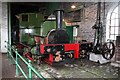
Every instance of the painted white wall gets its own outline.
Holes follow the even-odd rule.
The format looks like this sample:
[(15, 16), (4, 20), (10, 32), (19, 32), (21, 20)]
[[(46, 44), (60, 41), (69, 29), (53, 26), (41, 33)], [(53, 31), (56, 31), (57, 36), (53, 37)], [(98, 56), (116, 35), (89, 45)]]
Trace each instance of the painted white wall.
[[(118, 13), (120, 13), (120, 1), (118, 4)], [(118, 14), (119, 22), (119, 26), (120, 26), (120, 14)], [(118, 33), (120, 37), (120, 27), (119, 27), (119, 30)]]
[[(2, 19), (2, 2), (0, 2), (0, 31), (1, 31)], [(1, 32), (0, 34), (0, 47), (1, 49)], [(0, 50), (0, 51), (1, 51), (2, 50)]]
[(7, 14), (8, 16), (7, 7), (7, 3), (5, 2), (1, 3), (0, 4), (0, 12), (3, 12), (1, 13), (0, 14), (0, 32), (1, 36), (0, 34), (0, 39), (1, 45), (0, 43), (1, 48), (1, 52), (5, 53), (6, 51), (7, 53), (7, 49), (5, 48), (6, 44), (5, 41), (8, 41), (8, 18)]
[[(2, 79), (2, 54), (0, 54), (0, 80)], [(0, 1), (0, 30), (1, 32), (1, 27), (2, 21), (1, 16), (2, 18), (2, 3)], [(1, 47), (1, 34), (0, 36), (0, 49)]]

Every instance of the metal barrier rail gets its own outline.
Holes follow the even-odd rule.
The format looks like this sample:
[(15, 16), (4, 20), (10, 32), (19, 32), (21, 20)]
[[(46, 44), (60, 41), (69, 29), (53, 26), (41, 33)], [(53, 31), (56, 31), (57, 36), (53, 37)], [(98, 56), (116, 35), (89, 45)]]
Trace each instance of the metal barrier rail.
[[(18, 68), (19, 68), (21, 72), (27, 80), (32, 80), (32, 73), (33, 71), (35, 75), (36, 74), (40, 79), (40, 80), (44, 80), (46, 79), (33, 68), (30, 60), (29, 61), (28, 63), (16, 50), (12, 47), (11, 46), (8, 42), (4, 41), (7, 43), (7, 47), (5, 46), (7, 48), (8, 52), (7, 54), (9, 58), (9, 54), (10, 56), (10, 63), (12, 63), (12, 59), (15, 63), (16, 65), (16, 77), (20, 75), (19, 74)], [(28, 69), (28, 76), (27, 76), (21, 67), (18, 63), (18, 57), (27, 65)], [(11, 49), (12, 50), (14, 51), (16, 55), (16, 59), (14, 59), (14, 58), (11, 53), (12, 53)]]

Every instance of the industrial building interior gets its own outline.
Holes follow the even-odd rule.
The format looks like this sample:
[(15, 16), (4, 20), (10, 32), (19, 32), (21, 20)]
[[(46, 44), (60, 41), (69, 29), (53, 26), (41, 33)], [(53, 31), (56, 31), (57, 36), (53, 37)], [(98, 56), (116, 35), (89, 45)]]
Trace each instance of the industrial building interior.
[(3, 80), (19, 80), (17, 79), (24, 80), (53, 80), (65, 80), (69, 79), (74, 80), (88, 79), (93, 80), (93, 79), (108, 80), (120, 80), (120, 30), (119, 5), (120, 3), (119, 0), (115, 2), (103, 2), (105, 1), (97, 2), (68, 2), (7, 2), (1, 1), (0, 4), (0, 49), (1, 47), (0, 54), (0, 78)]

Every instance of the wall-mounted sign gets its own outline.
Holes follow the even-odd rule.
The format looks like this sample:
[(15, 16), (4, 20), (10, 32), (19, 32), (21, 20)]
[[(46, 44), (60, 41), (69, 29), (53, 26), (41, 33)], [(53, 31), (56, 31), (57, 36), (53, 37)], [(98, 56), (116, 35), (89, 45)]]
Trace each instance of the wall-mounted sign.
[(83, 11), (84, 10), (80, 9), (78, 10), (77, 10), (65, 13), (65, 21), (68, 22), (80, 22), (83, 16), (83, 14), (82, 16)]

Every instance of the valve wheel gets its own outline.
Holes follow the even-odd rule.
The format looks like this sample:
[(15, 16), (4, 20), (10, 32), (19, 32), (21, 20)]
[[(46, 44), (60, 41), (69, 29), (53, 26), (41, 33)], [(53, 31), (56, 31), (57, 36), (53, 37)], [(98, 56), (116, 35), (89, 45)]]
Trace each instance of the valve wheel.
[(108, 42), (104, 43), (102, 51), (102, 54), (103, 58), (108, 59), (106, 60), (110, 60), (114, 55), (115, 50), (115, 46), (113, 42)]

